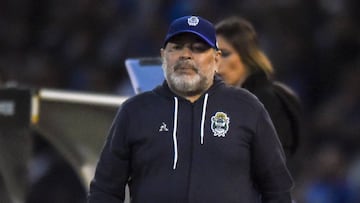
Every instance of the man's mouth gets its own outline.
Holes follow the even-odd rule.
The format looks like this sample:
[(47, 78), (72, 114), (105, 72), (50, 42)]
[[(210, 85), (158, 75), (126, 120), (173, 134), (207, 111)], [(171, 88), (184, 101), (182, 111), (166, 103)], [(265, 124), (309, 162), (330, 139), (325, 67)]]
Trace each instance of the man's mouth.
[(198, 71), (193, 65), (186, 63), (179, 63), (175, 65), (174, 70), (175, 72), (186, 73), (197, 73)]

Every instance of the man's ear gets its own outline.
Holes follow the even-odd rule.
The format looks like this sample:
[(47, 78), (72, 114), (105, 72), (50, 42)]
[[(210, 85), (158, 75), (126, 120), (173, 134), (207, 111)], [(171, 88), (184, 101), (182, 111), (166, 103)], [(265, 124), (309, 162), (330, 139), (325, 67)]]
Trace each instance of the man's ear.
[(216, 70), (215, 69), (216, 73), (218, 70), (219, 64), (220, 66), (221, 55), (221, 51), (220, 50), (216, 50), (215, 52), (215, 56)]
[(164, 48), (161, 48), (160, 51), (161, 58), (165, 57), (164, 56)]

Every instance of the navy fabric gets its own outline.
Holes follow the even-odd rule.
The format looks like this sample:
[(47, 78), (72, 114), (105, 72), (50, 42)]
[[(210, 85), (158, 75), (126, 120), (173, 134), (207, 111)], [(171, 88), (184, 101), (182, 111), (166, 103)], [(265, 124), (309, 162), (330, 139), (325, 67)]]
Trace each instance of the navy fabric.
[(201, 38), (206, 42), (212, 47), (216, 49), (217, 49), (216, 37), (216, 33), (214, 27), (212, 23), (198, 16), (184, 16), (173, 21), (170, 26), (167, 34), (164, 41), (164, 47), (168, 41), (173, 37), (176, 35), (183, 33), (191, 33), (195, 34)]

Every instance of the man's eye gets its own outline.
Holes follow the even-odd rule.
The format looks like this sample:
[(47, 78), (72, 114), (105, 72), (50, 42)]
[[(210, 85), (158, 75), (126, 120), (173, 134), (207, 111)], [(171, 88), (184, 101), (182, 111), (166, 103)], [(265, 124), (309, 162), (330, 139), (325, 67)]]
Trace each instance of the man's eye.
[(221, 55), (224, 59), (225, 58), (229, 57), (232, 53), (229, 51), (225, 50), (221, 50)]
[(178, 50), (182, 49), (183, 46), (182, 46), (178, 44), (177, 44), (172, 47), (173, 49)]
[(193, 44), (191, 47), (191, 49), (193, 52), (200, 53), (207, 51), (209, 48), (210, 50), (210, 46), (209, 46), (205, 44), (200, 43), (198, 44)]

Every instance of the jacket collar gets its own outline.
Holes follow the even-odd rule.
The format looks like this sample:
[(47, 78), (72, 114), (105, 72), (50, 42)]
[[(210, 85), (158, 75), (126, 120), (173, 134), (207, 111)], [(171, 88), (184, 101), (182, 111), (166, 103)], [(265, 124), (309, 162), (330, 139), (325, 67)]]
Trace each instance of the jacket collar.
[(242, 87), (246, 89), (252, 89), (256, 87), (267, 85), (272, 82), (271, 81), (271, 80), (267, 78), (266, 74), (264, 72), (260, 71), (259, 71), (255, 73), (250, 75), (244, 82), (241, 86)]

